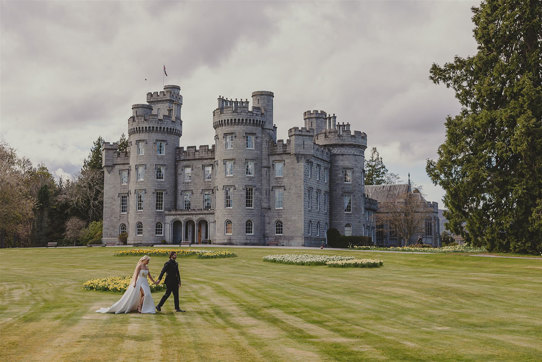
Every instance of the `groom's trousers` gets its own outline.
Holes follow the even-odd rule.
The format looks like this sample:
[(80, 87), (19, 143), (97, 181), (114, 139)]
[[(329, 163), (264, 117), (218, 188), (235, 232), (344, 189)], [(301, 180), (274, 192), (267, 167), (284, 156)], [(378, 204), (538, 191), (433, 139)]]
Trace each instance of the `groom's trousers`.
[(159, 302), (158, 307), (162, 307), (170, 295), (172, 292), (174, 297), (174, 302), (175, 308), (176, 310), (180, 309), (179, 304), (179, 289), (178, 285), (174, 285), (176, 286), (167, 286), (167, 288), (166, 292)]

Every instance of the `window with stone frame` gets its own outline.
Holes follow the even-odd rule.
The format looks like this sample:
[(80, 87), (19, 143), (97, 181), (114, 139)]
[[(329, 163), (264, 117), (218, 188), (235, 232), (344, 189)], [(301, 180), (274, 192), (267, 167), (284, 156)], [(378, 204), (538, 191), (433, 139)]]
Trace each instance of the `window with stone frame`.
[(144, 155), (144, 145), (145, 141), (136, 141), (137, 155)]
[(275, 188), (275, 209), (283, 209), (284, 190), (283, 188)]
[(225, 176), (230, 177), (230, 176), (234, 176), (234, 161), (232, 160), (226, 160), (225, 162), (224, 160), (225, 170)]
[(255, 174), (255, 161), (253, 160), (246, 160), (245, 163), (245, 175), (248, 176), (254, 176)]
[(320, 192), (321, 194), (320, 190), (317, 190), (315, 196), (316, 211), (320, 211)]
[(127, 170), (120, 170), (120, 177), (121, 185), (127, 185), (129, 181), (129, 171)]
[(156, 191), (155, 194), (156, 198), (155, 203), (156, 211), (164, 211), (164, 191)]
[(251, 220), (247, 220), (245, 226), (245, 233), (248, 235), (253, 235), (253, 222)]
[(247, 134), (246, 137), (246, 148), (249, 149), (254, 149), (255, 147), (255, 135), (251, 134)]
[(189, 166), (185, 166), (183, 170), (184, 170), (184, 182), (191, 182), (192, 177), (192, 168)]
[(278, 220), (277, 220), (275, 224), (275, 235), (283, 235), (283, 225), (282, 221)]
[(307, 193), (307, 206), (308, 210), (311, 210), (312, 208), (312, 188), (308, 188)]
[(161, 222), (157, 222), (155, 226), (155, 236), (163, 236), (163, 224)]
[(203, 208), (204, 210), (208, 210), (211, 209), (212, 205), (211, 192), (209, 191), (205, 191), (203, 194)]
[(211, 181), (212, 179), (212, 165), (205, 165), (204, 168), (204, 180), (207, 181)]
[(183, 206), (184, 210), (190, 210), (191, 208), (191, 192), (184, 192), (183, 197)]
[(316, 175), (316, 180), (319, 181), (320, 179), (321, 167), (318, 163), (316, 166), (316, 171), (315, 169)]
[(308, 224), (308, 230), (307, 234), (310, 236), (312, 236), (312, 221), (309, 221)]
[(327, 212), (328, 206), (328, 193), (326, 192), (324, 192), (323, 207), (323, 211), (326, 212)]
[(165, 166), (163, 165), (156, 165), (156, 180), (164, 180), (165, 170)]
[(144, 205), (144, 197), (145, 191), (143, 190), (136, 190), (136, 210), (139, 211), (143, 211)]
[(119, 227), (119, 235), (125, 233), (127, 233), (127, 229), (126, 224), (122, 223), (121, 223)]
[(309, 179), (312, 178), (312, 171), (313, 171), (312, 169), (313, 165), (312, 161), (307, 161), (306, 164), (308, 177)]
[(352, 195), (343, 195), (344, 207), (344, 212), (347, 213), (351, 213), (352, 211)]
[(425, 221), (425, 236), (430, 237), (432, 236), (432, 228), (433, 230), (432, 220), (431, 218), (427, 218)]
[(127, 213), (128, 209), (128, 195), (120, 195), (120, 213), (123, 214)]
[(136, 236), (142, 236), (143, 234), (143, 224), (141, 222), (137, 222), (136, 225)]
[(327, 183), (328, 181), (328, 172), (329, 172), (328, 168), (324, 167), (323, 175), (324, 183)]
[(224, 190), (224, 204), (225, 208), (232, 208), (233, 206), (232, 194), (233, 188), (231, 187), (225, 187)]
[(144, 178), (146, 167), (145, 165), (136, 165), (136, 169), (137, 181), (144, 181)]
[(245, 189), (245, 204), (246, 208), (253, 208), (254, 206), (254, 188), (251, 186), (247, 186)]
[(352, 183), (353, 173), (353, 169), (343, 169), (344, 179), (344, 183)]
[(317, 222), (316, 225), (316, 236), (320, 236), (320, 222)]
[(232, 235), (232, 231), (233, 227), (232, 222), (230, 220), (226, 220), (225, 223), (225, 234), (228, 235)]
[(283, 177), (284, 169), (284, 161), (276, 161), (275, 163), (274, 161), (275, 177)]
[(165, 155), (165, 151), (166, 143), (165, 141), (157, 141), (156, 144), (156, 151), (157, 155)]
[(225, 149), (233, 149), (233, 146), (234, 134), (226, 134), (224, 135), (225, 145)]

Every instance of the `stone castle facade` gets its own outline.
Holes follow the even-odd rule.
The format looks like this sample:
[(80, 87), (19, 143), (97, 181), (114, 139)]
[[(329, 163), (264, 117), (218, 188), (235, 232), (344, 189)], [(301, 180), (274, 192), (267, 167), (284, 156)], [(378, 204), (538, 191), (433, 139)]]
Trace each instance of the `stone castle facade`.
[(367, 144), (367, 135), (359, 131), (350, 131), (350, 123), (337, 123), (335, 116), (322, 111), (308, 111), (304, 113), (304, 127), (288, 129), (288, 140), (277, 140), (277, 130), (273, 117), (273, 92), (257, 91), (252, 93), (252, 108), (248, 101), (218, 98), (218, 106), (213, 112), (214, 145), (179, 147), (182, 130), (181, 110), (183, 101), (179, 86), (167, 84), (161, 92), (147, 93), (147, 103), (132, 105), (132, 115), (128, 120), (128, 150), (120, 153), (117, 144), (106, 143), (103, 149), (104, 185), (104, 213), (103, 242), (116, 243), (121, 232), (128, 233), (128, 244), (187, 243), (201, 243), (251, 245), (319, 246), (325, 239), (326, 231), (332, 227), (347, 235), (374, 235), (374, 212), (377, 207), (368, 201), (364, 192), (364, 154)]

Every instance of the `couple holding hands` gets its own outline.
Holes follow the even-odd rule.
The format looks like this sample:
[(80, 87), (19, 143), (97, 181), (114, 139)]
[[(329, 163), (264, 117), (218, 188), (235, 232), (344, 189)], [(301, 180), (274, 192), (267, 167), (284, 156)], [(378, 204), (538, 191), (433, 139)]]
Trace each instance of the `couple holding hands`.
[[(108, 308), (102, 308), (96, 311), (102, 313), (128, 313), (136, 310), (140, 313), (148, 313), (153, 314), (157, 311), (161, 311), (161, 307), (173, 292), (175, 309), (178, 312), (185, 312), (179, 308), (179, 288), (181, 285), (181, 279), (178, 264), (176, 261), (177, 253), (173, 251), (169, 253), (169, 259), (164, 265), (160, 274), (159, 278), (155, 281), (150, 274), (148, 267), (150, 257), (146, 255), (140, 258), (137, 264), (132, 278), (130, 284), (121, 299)], [(155, 307), (147, 277), (149, 277), (154, 284), (158, 284), (162, 278), (166, 273), (165, 281), (166, 287), (166, 292), (156, 307)]]

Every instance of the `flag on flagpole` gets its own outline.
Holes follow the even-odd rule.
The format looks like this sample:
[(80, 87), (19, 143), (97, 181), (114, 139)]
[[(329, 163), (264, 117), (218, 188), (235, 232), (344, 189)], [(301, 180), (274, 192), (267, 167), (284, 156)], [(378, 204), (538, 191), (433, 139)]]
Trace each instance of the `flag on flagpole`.
[(168, 74), (167, 74), (165, 65), (164, 64), (163, 69), (165, 76), (168, 76)]

